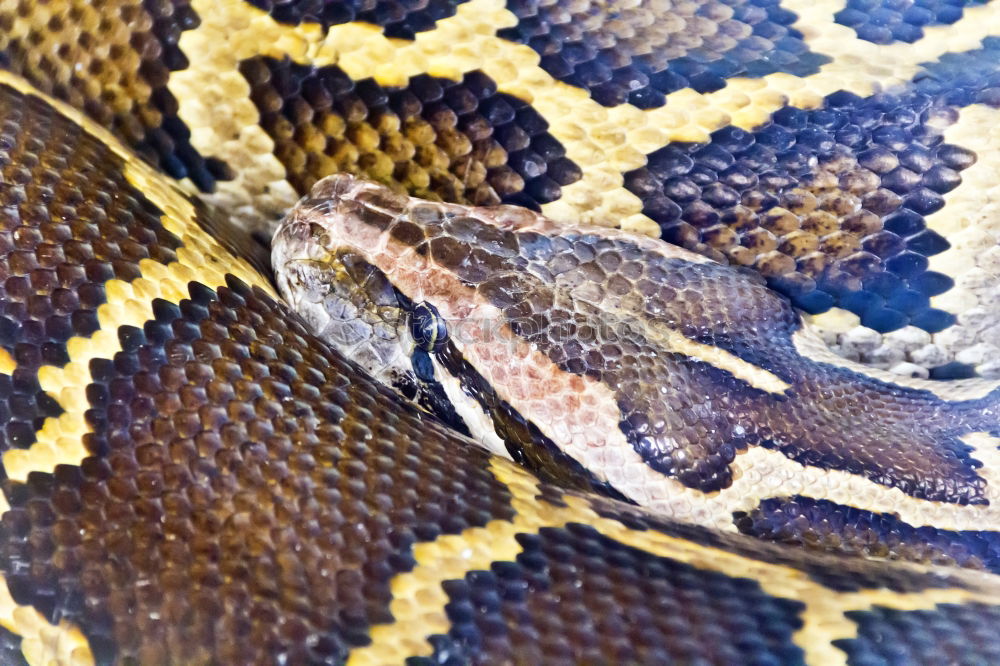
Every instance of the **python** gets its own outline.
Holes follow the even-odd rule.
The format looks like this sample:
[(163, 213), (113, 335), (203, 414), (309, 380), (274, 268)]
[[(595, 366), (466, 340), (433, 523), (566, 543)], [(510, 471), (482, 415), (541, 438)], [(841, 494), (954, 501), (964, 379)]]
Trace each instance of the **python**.
[[(868, 11), (830, 1), (646, 3), (460, 1), (417, 3), (53, 0), (0, 3), (0, 570), (0, 661), (15, 663), (873, 663), (993, 663), (996, 658), (995, 431), (997, 217), (995, 213), (997, 4), (890, 6)], [(324, 278), (285, 302), (261, 246), (302, 196), (291, 217), (318, 224), (283, 238), (317, 253), (285, 264)], [(573, 441), (575, 413), (621, 445), (600, 449), (628, 461), (600, 460)], [(402, 210), (422, 233), (451, 229), (427, 242), (434, 289), (400, 272), (420, 257)], [(398, 231), (396, 272), (369, 251), (381, 219)], [(685, 380), (654, 390), (662, 364), (613, 363), (615, 351), (660, 357)], [(493, 352), (488, 358), (461, 308), (471, 305), (490, 315)], [(336, 219), (358, 225), (346, 251), (323, 241), (322, 227)], [(318, 288), (340, 323), (331, 341), (316, 333)], [(574, 342), (614, 337), (604, 357), (577, 356)], [(476, 289), (505, 273), (513, 293), (536, 297), (510, 304), (502, 289)], [(648, 406), (693, 396), (702, 402), (666, 412)], [(704, 331), (710, 304), (730, 322)], [(344, 173), (375, 179), (389, 191), (346, 179)], [(590, 320), (618, 319), (584, 334)]]

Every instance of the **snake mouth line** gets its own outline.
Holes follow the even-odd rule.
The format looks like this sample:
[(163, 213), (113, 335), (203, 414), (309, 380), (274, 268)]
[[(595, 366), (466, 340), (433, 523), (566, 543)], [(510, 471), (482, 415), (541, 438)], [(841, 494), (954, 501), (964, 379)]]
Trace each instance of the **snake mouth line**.
[[(434, 312), (429, 345), (401, 346), (406, 373), (418, 376), (426, 388), (424, 402), (450, 422), (462, 421), (492, 450), (523, 462), (543, 476), (557, 454), (580, 464), (557, 482), (595, 490), (606, 480), (619, 493), (645, 503), (643, 492), (621, 477), (626, 466), (650, 470), (640, 486), (653, 497), (670, 478), (703, 494), (725, 490), (733, 481), (735, 459), (755, 446), (778, 450), (783, 457), (822, 469), (841, 469), (847, 464), (833, 441), (847, 433), (859, 441), (853, 466), (874, 482), (925, 500), (983, 504), (983, 483), (945, 419), (951, 414), (968, 421), (966, 428), (982, 429), (965, 406), (942, 402), (929, 393), (901, 389), (899, 410), (926, 403), (927, 430), (898, 419), (883, 423), (866, 416), (859, 398), (839, 398), (845, 384), (876, 397), (889, 388), (863, 375), (833, 368), (798, 352), (792, 339), (803, 323), (786, 301), (768, 291), (761, 279), (692, 256), (658, 241), (590, 228), (557, 229), (549, 218), (524, 211), (433, 203), (407, 197), (375, 183), (340, 174), (319, 182), (278, 233), (275, 254), (279, 261), (362, 262), (373, 283), (393, 285), (392, 310)], [(961, 475), (963, 486), (954, 488), (928, 460), (939, 458)], [(448, 328), (451, 344), (440, 345), (438, 325)], [(353, 282), (370, 291), (369, 278), (359, 275)], [(802, 409), (788, 410), (788, 401), (797, 401)]]
[[(335, 290), (340, 284), (363, 295), (370, 319), (388, 322), (408, 362), (405, 366), (397, 362), (383, 375), (400, 394), (419, 405), (456, 431), (484, 443), (496, 453), (504, 453), (546, 481), (576, 490), (596, 492), (604, 496), (630, 503), (635, 503), (607, 481), (602, 480), (564, 451), (534, 423), (501, 397), (497, 390), (461, 352), (463, 344), (488, 344), (515, 344), (503, 333), (507, 323), (500, 320), (460, 319), (440, 320), (446, 331), (442, 342), (428, 350), (416, 344), (407, 333), (420, 306), (391, 281), (380, 268), (351, 253), (340, 253), (329, 257), (336, 270), (321, 262), (303, 262), (301, 267), (316, 273), (312, 276), (298, 279), (299, 284), (324, 284)], [(348, 316), (343, 301), (324, 301), (328, 317)], [(335, 333), (330, 342), (348, 348), (357, 344), (349, 329), (339, 335)], [(292, 232), (303, 232), (303, 226)]]
[(448, 341), (434, 356), (444, 371), (457, 378), (464, 393), (473, 398), (492, 421), (496, 434), (502, 439), (511, 458), (526, 467), (546, 482), (579, 490), (589, 490), (614, 499), (633, 504), (632, 500), (615, 488), (610, 482), (600, 480), (589, 470), (562, 450), (533, 423), (506, 401), (501, 398), (490, 384), (461, 354), (454, 343)]

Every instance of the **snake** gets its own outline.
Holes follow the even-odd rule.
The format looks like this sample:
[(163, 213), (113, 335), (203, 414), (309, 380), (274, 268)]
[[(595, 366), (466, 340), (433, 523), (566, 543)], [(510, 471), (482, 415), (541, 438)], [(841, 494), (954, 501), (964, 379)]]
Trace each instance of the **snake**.
[(0, 662), (15, 664), (566, 664), (989, 664), (1000, 660), (995, 628), (1000, 615), (1000, 216), (997, 211), (1000, 8), (992, 2), (818, 0), (1, 0), (0, 19)]

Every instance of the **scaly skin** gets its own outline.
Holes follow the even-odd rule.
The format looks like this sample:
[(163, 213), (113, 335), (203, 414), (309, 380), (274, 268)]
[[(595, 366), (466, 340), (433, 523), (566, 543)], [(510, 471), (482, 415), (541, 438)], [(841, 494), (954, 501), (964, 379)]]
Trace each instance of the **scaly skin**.
[[(910, 374), (996, 373), (998, 317), (997, 112), (999, 4), (883, 9), (874, 24), (836, 0), (617, 3), (553, 0), (319, 2), (315, 0), (13, 0), (0, 3), (0, 605), (0, 662), (54, 663), (436, 662), (743, 663), (996, 662), (997, 590), (992, 576), (816, 555), (654, 517), (634, 508), (555, 487), (480, 449), (398, 398), (321, 340), (276, 295), (240, 225), (268, 234), (294, 201), (329, 173), (356, 173), (431, 200), (526, 204), (559, 219), (609, 224), (669, 240), (706, 256), (754, 269), (810, 312), (830, 307), (826, 336), (845, 354)], [(872, 469), (819, 469), (753, 443), (712, 479), (730, 487), (708, 494), (676, 481), (680, 502), (702, 522), (820, 547), (996, 569), (990, 506), (914, 498), (900, 489), (970, 502), (991, 496), (997, 451), (988, 434), (963, 434), (966, 456), (931, 413), (926, 434), (958, 454), (955, 485), (927, 480), (917, 460), (889, 486), (871, 479)], [(614, 492), (500, 399), (504, 437), (542, 444), (521, 453), (547, 479)], [(666, 334), (666, 342), (772, 392), (789, 379), (740, 354)], [(795, 332), (787, 359), (807, 358), (883, 382), (912, 384), (858, 369)], [(442, 352), (473, 392), (494, 392), (489, 381), (448, 348)], [(982, 400), (988, 390), (915, 386), (946, 401)], [(439, 411), (441, 391), (402, 386)], [(564, 372), (542, 378), (560, 396)], [(619, 433), (615, 418), (592, 426)], [(771, 482), (794, 496), (770, 497)], [(614, 396), (584, 394), (598, 406)], [(684, 462), (668, 447), (671, 470)]]
[[(319, 332), (382, 379), (453, 422), (552, 481), (628, 499), (678, 519), (730, 529), (766, 530), (740, 519), (765, 500), (781, 499), (790, 511), (813, 500), (829, 500), (806, 528), (843, 539), (857, 509), (903, 515), (902, 527), (931, 525), (954, 532), (935, 545), (921, 550), (919, 538), (896, 539), (900, 525), (879, 535), (868, 551), (929, 561), (949, 556), (973, 566), (995, 568), (969, 551), (975, 542), (997, 543), (1000, 518), (994, 468), (984, 466), (1000, 425), (1000, 390), (983, 381), (951, 386), (952, 400), (935, 394), (930, 383), (898, 378), (893, 383), (810, 357), (800, 316), (754, 274), (724, 266), (661, 242), (599, 227), (562, 227), (536, 213), (510, 207), (474, 208), (409, 199), (377, 184), (342, 175), (321, 181), (279, 228), (272, 248), (279, 289)], [(435, 308), (450, 336), (429, 350), (435, 377), (425, 382), (416, 368), (429, 354), (413, 344), (410, 320), (419, 304)], [(846, 477), (863, 492), (851, 495), (840, 486)]]
[[(817, 555), (662, 520), (616, 502), (556, 489), (450, 431), (398, 397), (307, 330), (301, 319), (271, 294), (267, 283), (203, 232), (207, 214), (93, 123), (13, 77), (2, 75), (0, 90), (3, 177), (5, 308), (27, 314), (8, 366), (7, 403), (52, 410), (31, 443), (5, 452), (4, 496), (10, 505), (0, 518), (0, 572), (9, 595), (0, 596), (4, 659), (36, 663), (387, 663), (459, 660), (480, 663), (763, 661), (828, 663), (880, 649), (868, 634), (916, 622), (946, 654), (990, 656), (997, 647), (989, 630), (1000, 611), (1000, 590), (991, 576)], [(34, 346), (40, 321), (57, 333), (61, 316), (72, 326), (91, 325), (94, 305), (99, 331), (77, 329), (64, 346)], [(68, 365), (41, 365), (55, 352), (69, 355)]]

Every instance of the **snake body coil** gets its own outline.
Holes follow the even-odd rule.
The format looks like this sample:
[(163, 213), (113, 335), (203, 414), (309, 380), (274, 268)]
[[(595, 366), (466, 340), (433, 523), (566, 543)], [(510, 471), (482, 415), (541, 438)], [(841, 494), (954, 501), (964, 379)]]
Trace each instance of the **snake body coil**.
[[(1000, 9), (992, 4), (892, 3), (869, 13), (831, 1), (622, 2), (151, 0), (0, 2), (0, 659), (5, 663), (719, 663), (992, 663), (1000, 661), (1000, 534), (996, 365), (1000, 359), (1000, 216), (994, 210)], [(302, 196), (278, 243), (306, 239), (311, 267), (363, 287), (364, 299), (350, 302), (327, 281), (323, 313), (347, 312), (384, 342), (405, 331), (416, 347), (354, 345), (352, 360), (313, 331), (317, 313), (296, 312), (278, 296), (250, 231), (263, 238)], [(548, 344), (562, 322), (505, 331), (507, 345), (488, 354), (449, 326), (469, 303), (504, 313), (505, 322), (581, 312), (622, 318), (651, 345), (633, 353), (622, 338), (575, 356)], [(350, 226), (346, 247), (323, 224)], [(457, 401), (492, 395), (491, 410)], [(647, 359), (610, 364), (615, 350)], [(339, 205), (362, 213), (329, 218)], [(461, 426), (494, 453), (444, 423)], [(596, 415), (574, 431), (574, 415)]]

